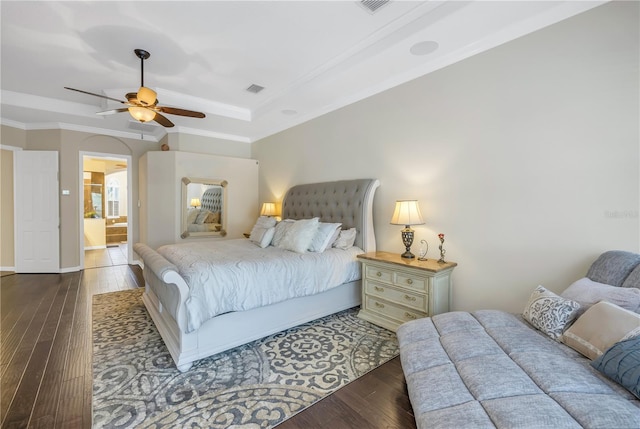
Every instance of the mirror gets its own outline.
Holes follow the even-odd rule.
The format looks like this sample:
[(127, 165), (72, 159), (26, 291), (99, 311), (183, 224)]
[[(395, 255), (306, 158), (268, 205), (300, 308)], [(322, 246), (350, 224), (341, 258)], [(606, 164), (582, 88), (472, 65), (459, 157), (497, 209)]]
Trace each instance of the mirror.
[(182, 217), (182, 232), (181, 237), (184, 238), (195, 236), (220, 236), (224, 237), (227, 234), (226, 229), (227, 222), (226, 215), (226, 189), (228, 182), (225, 180), (217, 180), (198, 178), (182, 177), (182, 201), (181, 205)]

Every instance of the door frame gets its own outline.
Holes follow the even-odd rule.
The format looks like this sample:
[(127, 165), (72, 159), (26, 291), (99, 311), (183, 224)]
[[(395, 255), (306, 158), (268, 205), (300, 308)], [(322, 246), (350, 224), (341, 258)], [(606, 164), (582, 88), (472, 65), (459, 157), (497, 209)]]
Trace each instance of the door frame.
[(85, 261), (84, 254), (84, 177), (84, 158), (87, 157), (123, 160), (127, 163), (127, 232), (127, 264), (133, 264), (132, 235), (132, 217), (129, 213), (133, 212), (132, 187), (132, 156), (130, 155), (84, 151), (79, 151), (79, 171), (78, 175), (79, 179), (78, 204), (79, 222), (79, 237), (80, 269), (84, 270)]

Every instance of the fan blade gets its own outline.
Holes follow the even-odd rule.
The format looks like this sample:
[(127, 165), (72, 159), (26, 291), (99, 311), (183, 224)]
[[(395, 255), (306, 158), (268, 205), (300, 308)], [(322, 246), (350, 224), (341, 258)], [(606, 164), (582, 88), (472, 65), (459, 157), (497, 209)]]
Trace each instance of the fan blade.
[(126, 104), (126, 102), (124, 101), (109, 97), (104, 95), (93, 93), (86, 91), (68, 87), (64, 87), (65, 89), (74, 91), (94, 96), (114, 101), (124, 104)]
[(164, 113), (177, 115), (198, 118), (205, 118), (205, 114), (200, 112), (176, 108), (171, 107), (159, 106), (156, 110)]
[(154, 120), (155, 121), (161, 125), (165, 127), (173, 127), (174, 125), (171, 121), (164, 116), (157, 112), (156, 113)]
[(129, 108), (118, 108), (120, 109), (116, 109), (98, 112), (95, 114), (102, 115), (107, 115), (124, 112), (127, 112)]

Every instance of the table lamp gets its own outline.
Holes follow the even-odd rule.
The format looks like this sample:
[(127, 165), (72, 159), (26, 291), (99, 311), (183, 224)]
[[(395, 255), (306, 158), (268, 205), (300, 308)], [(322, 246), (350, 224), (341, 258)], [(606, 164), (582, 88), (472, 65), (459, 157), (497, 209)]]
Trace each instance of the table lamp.
[(410, 252), (410, 248), (413, 242), (414, 236), (414, 230), (410, 229), (410, 225), (419, 225), (425, 223), (422, 217), (417, 200), (398, 200), (396, 203), (394, 212), (390, 223), (396, 225), (405, 225), (405, 228), (401, 230), (402, 239), (406, 250), (400, 257), (410, 259), (416, 256)]

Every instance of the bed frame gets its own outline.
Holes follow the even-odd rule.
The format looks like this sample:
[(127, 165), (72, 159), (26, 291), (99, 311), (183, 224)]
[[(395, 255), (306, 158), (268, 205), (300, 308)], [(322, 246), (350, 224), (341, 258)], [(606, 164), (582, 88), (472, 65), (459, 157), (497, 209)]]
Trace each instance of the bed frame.
[[(361, 301), (361, 280), (350, 282), (318, 294), (289, 300), (275, 304), (246, 311), (225, 313), (205, 322), (198, 330), (188, 333), (184, 305), (189, 293), (189, 287), (174, 265), (145, 244), (136, 243), (134, 249), (144, 262), (145, 291), (143, 295), (143, 301), (179, 370), (183, 372), (188, 370), (196, 360), (204, 358), (303, 323), (359, 305)], [(284, 197), (282, 208), (282, 218), (297, 219), (319, 217), (321, 222), (341, 222), (344, 229), (355, 227), (358, 231), (355, 244), (366, 252), (375, 251), (376, 247), (372, 213), (374, 194), (380, 182), (375, 179), (361, 179), (299, 185), (291, 188)]]

